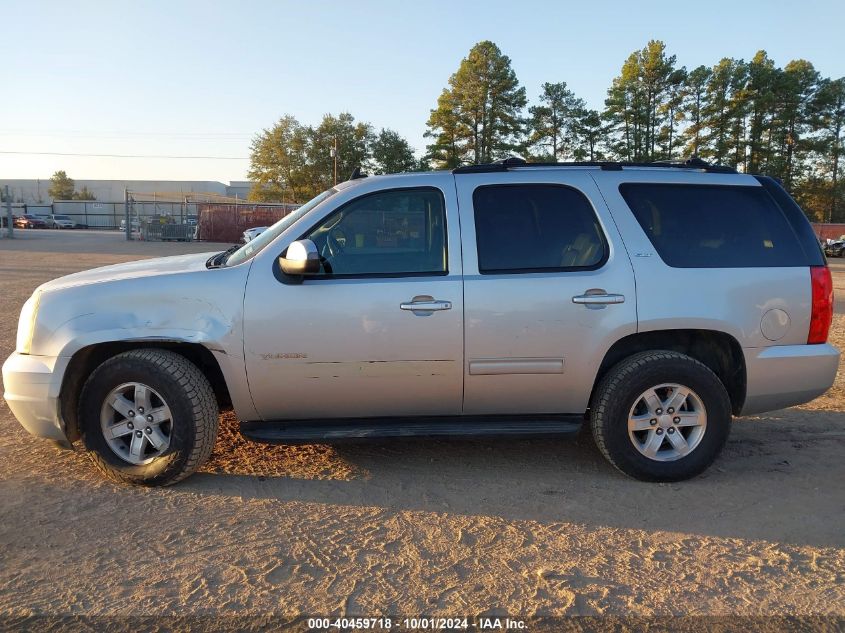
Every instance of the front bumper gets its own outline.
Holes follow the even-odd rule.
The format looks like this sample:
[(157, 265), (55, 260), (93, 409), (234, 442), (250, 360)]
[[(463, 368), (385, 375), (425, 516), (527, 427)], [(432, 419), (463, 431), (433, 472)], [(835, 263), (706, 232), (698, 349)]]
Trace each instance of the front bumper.
[(761, 413), (805, 403), (823, 394), (834, 384), (839, 364), (840, 352), (830, 344), (814, 344), (810, 345), (787, 345), (744, 349), (747, 373), (747, 395), (740, 415)]
[(25, 355), (14, 352), (3, 364), (2, 373), (5, 392), (4, 397), (13, 414), (27, 431), (36, 436), (66, 443), (67, 439), (60, 413), (60, 395), (62, 380), (70, 358)]

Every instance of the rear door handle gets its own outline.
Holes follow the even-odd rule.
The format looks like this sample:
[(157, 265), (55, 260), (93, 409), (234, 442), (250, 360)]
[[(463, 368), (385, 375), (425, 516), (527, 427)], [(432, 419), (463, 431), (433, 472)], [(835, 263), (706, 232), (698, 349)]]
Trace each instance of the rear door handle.
[(420, 300), (416, 298), (410, 302), (400, 304), (400, 309), (419, 313), (448, 310), (452, 309), (452, 303), (449, 301), (436, 300), (429, 298)]
[(624, 295), (618, 294), (605, 294), (587, 294), (575, 296), (572, 297), (572, 302), (576, 304), (595, 305), (620, 304), (624, 303), (625, 299)]

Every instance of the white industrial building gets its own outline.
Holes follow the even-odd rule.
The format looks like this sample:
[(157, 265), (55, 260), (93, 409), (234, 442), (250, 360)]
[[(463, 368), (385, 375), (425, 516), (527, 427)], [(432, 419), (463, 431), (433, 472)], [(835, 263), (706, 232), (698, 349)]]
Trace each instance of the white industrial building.
[[(232, 181), (227, 184), (216, 181), (162, 181), (140, 180), (96, 180), (74, 179), (77, 192), (85, 187), (101, 202), (123, 202), (125, 190), (140, 193), (160, 192), (169, 194), (184, 193), (205, 193), (246, 200), (252, 184), (248, 181)], [(50, 179), (0, 179), (0, 190), (8, 185), (12, 201), (24, 203), (28, 205), (50, 204), (52, 200), (48, 194)]]

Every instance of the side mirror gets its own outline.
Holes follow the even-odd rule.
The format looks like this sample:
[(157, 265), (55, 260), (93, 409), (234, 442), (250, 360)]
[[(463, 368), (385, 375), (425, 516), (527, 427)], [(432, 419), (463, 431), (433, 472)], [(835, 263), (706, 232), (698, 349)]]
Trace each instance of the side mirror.
[(320, 269), (320, 259), (317, 247), (313, 241), (308, 239), (304, 239), (293, 242), (289, 245), (285, 253), (279, 257), (280, 268), (285, 274), (293, 276), (313, 275), (319, 273)]

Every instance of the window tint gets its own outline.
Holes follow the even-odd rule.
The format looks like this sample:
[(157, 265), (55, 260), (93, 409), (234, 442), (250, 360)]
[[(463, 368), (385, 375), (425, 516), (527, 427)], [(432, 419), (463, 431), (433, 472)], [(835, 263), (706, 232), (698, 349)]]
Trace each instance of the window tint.
[(778, 205), (795, 233), (804, 251), (807, 265), (816, 266), (825, 266), (825, 259), (820, 244), (814, 231), (803, 210), (779, 183), (771, 177), (756, 175), (755, 177), (767, 191)]
[(805, 257), (795, 234), (779, 208), (763, 187), (682, 185), (671, 184), (627, 183), (619, 187), (623, 196), (662, 259), (669, 266), (685, 268), (717, 268), (740, 267), (794, 266), (806, 265)]
[(422, 189), (385, 191), (365, 196), (349, 203), (334, 213), (305, 236), (315, 242), (320, 253), (323, 273), (333, 275), (354, 275), (443, 274), (447, 271), (445, 228), (445, 206), (441, 192), (436, 189)]
[(525, 185), (482, 186), (476, 189), (473, 196), (479, 270), (483, 273), (495, 273), (568, 270), (596, 268), (602, 264), (606, 255), (605, 241), (591, 205), (582, 193), (570, 188), (556, 185)]

